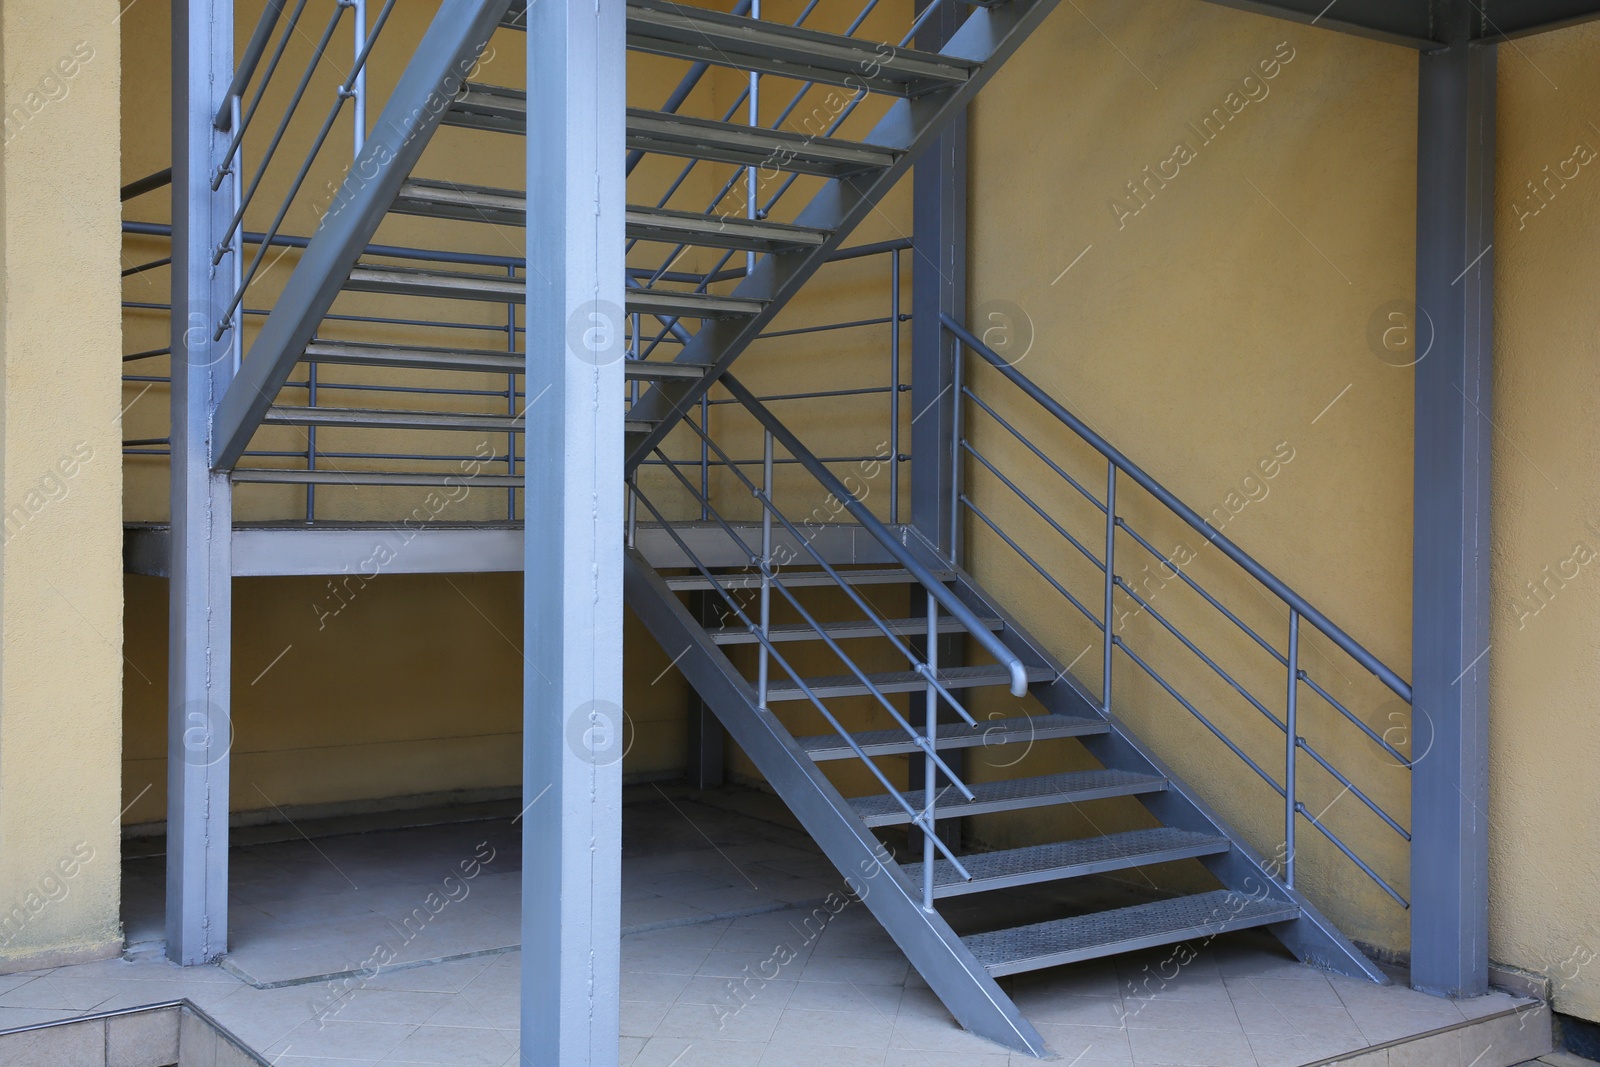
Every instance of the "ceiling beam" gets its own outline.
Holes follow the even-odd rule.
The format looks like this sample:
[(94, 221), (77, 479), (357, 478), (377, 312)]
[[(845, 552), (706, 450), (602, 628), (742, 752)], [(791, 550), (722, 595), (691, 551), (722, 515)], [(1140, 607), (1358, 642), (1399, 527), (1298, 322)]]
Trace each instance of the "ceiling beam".
[(1600, 0), (1481, 0), (1481, 14), (1475, 36), (1478, 40), (1499, 40), (1527, 36), (1600, 18)]
[[(1225, 6), (1423, 50), (1432, 50), (1442, 46), (1433, 36), (1428, 0), (1248, 0), (1208, 0)], [(1525, 0), (1500, 0), (1503, 5), (1514, 6)], [(1557, 7), (1557, 0), (1538, 0)], [(1577, 4), (1577, 0), (1566, 0), (1569, 5)]]

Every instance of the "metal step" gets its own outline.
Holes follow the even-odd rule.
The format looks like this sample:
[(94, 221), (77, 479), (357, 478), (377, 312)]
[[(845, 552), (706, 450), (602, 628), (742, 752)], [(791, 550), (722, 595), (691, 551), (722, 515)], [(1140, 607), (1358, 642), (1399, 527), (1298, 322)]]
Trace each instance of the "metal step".
[[(524, 431), (521, 416), (468, 413), (417, 411), (390, 409), (358, 409), (323, 407), (298, 407), (273, 405), (262, 420), (265, 424), (306, 426), (503, 433)], [(633, 432), (648, 426), (643, 423), (630, 420), (625, 423), (626, 431)]]
[[(626, 211), (626, 236), (631, 239), (756, 252), (779, 252), (798, 251), (819, 246), (828, 238), (828, 231), (786, 224), (630, 205)], [(525, 225), (525, 193), (515, 191), (420, 179), (408, 179), (392, 207), (396, 213), (520, 227)]]
[[(525, 353), (490, 350), (458, 349), (319, 340), (308, 345), (304, 357), (306, 361), (331, 364), (504, 374), (524, 374), (526, 361)], [(672, 363), (660, 360), (627, 360), (624, 367), (625, 377), (630, 380), (691, 379), (701, 377), (708, 369), (700, 365)]]
[(1302, 915), (1298, 906), (1284, 901), (1254, 898), (1233, 890), (1217, 891), (964, 937), (962, 942), (991, 975), (995, 977), (1148, 948), (1231, 931), (1296, 920)]
[[(953, 896), (1078, 877), (1228, 852), (1232, 844), (1224, 837), (1162, 827), (961, 857), (973, 879), (965, 881), (947, 860), (936, 860), (934, 868), (935, 897)], [(913, 884), (922, 885), (922, 863), (902, 865)]]
[(978, 64), (929, 53), (686, 6), (673, 0), (628, 0), (627, 45), (633, 50), (808, 81), (911, 96), (961, 85), (969, 79)]
[[(883, 626), (864, 620), (821, 624), (822, 633), (835, 640), (868, 639), (882, 637), (885, 629), (898, 636), (923, 636), (928, 631), (926, 618), (883, 619)], [(817, 629), (806, 623), (770, 626), (767, 639), (775, 643), (821, 639)], [(757, 638), (747, 627), (729, 627), (707, 629), (713, 640), (720, 645), (757, 644)], [(940, 615), (935, 631), (942, 634), (966, 633), (966, 629), (956, 619)], [(997, 618), (980, 619), (988, 629), (996, 631), (1003, 629), (1003, 623)]]
[[(626, 145), (628, 149), (829, 177), (848, 177), (893, 166), (903, 153), (898, 149), (781, 130), (773, 130), (640, 109), (628, 109), (626, 117)], [(527, 104), (525, 91), (468, 82), (441, 119), (444, 125), (517, 134), (525, 133)]]
[[(989, 686), (1009, 686), (1011, 677), (1010, 670), (998, 665), (975, 666), (940, 669), (937, 676), (946, 689), (959, 689)], [(873, 691), (852, 675), (843, 675), (804, 679), (812, 696), (823, 698), (869, 695)], [(867, 673), (868, 678), (879, 691), (887, 694), (924, 691), (927, 685), (923, 676), (914, 671)], [(768, 702), (777, 702), (809, 699), (806, 692), (791, 677), (772, 680), (768, 689)], [(1029, 682), (1049, 681), (1056, 677), (1055, 672), (1045, 668), (1028, 669)]]
[(230, 474), (233, 483), (374, 486), (435, 486), (467, 484), (485, 488), (522, 488), (526, 482), (522, 475), (488, 474), (467, 475), (460, 472), (432, 471), (401, 472), (348, 471), (330, 470), (258, 469), (236, 468)]
[[(1100, 719), (1049, 714), (982, 721), (975, 727), (960, 722), (940, 725), (936, 733), (936, 746), (939, 750), (992, 746), (1105, 733), (1109, 730), (1108, 724)], [(906, 754), (921, 750), (899, 728), (853, 734), (852, 739), (867, 756)], [(814, 760), (821, 761), (855, 758), (855, 753), (837, 733), (798, 737), (797, 742)]]
[[(969, 802), (952, 788), (946, 787), (937, 798), (935, 819), (955, 818), (970, 815), (1056, 805), (1123, 796), (1160, 792), (1166, 788), (1165, 778), (1112, 769), (1102, 769), (968, 785), (976, 796)], [(884, 794), (854, 798), (849, 801), (850, 806), (869, 827), (909, 824), (912, 820), (891, 796)], [(902, 794), (912, 807), (920, 811), (923, 803), (923, 790), (910, 790)]]
[[(416, 297), (482, 301), (506, 304), (523, 304), (526, 296), (526, 279), (459, 271), (361, 264), (354, 268), (344, 286), (345, 290)], [(732, 318), (753, 316), (762, 310), (763, 301), (681, 291), (629, 288), (624, 302), (628, 312), (694, 318)]]
[[(886, 569), (841, 569), (836, 572), (844, 581), (853, 586), (893, 584), (905, 584), (914, 581), (908, 572), (901, 568)], [(782, 571), (777, 578), (786, 588), (824, 587), (836, 585), (834, 579), (823, 570)], [(759, 589), (762, 580), (759, 571), (743, 571), (739, 573), (716, 575), (716, 584), (724, 589)], [(699, 573), (665, 578), (667, 586), (674, 591), (707, 591), (713, 588), (712, 582)]]

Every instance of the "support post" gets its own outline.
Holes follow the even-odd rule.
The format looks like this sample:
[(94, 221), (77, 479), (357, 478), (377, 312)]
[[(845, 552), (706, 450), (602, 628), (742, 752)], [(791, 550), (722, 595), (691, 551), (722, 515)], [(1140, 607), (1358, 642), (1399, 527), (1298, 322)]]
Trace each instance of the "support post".
[[(955, 413), (959, 402), (954, 383), (956, 340), (940, 324), (941, 313), (965, 323), (966, 283), (967, 115), (956, 115), (915, 167), (913, 181), (912, 351), (911, 504), (913, 526), (946, 557), (954, 548), (950, 491), (955, 484)], [(958, 26), (960, 5), (945, 3), (917, 34), (916, 46), (933, 52), (943, 47)], [(917, 0), (919, 14), (927, 5), (927, 0)]]
[(214, 125), (233, 75), (233, 0), (184, 0), (173, 9), (173, 161), (171, 477), (166, 934), (168, 957), (184, 966), (207, 962), (227, 951), (227, 920), (231, 635), (231, 487), (226, 473), (213, 472), (213, 413), (233, 374), (233, 338), (215, 339), (216, 319), (231, 292), (232, 270), (212, 271), (212, 254), (231, 218), (232, 203), (211, 191), (211, 175), (226, 151), (229, 136)]
[(1420, 990), (1451, 996), (1475, 996), (1487, 991), (1488, 885), (1488, 694), (1493, 192), (1496, 54), (1494, 44), (1470, 44), (1477, 9), (1469, 0), (1437, 0), (1436, 22), (1449, 46), (1419, 58), (1417, 286), (1419, 350), (1427, 352), (1415, 367), (1413, 710), (1412, 984)]
[[(690, 784), (696, 789), (713, 789), (725, 784), (725, 756), (726, 732), (708, 702), (691, 688), (689, 692), (688, 724), (689, 728), (686, 776)], [(708, 628), (721, 625), (723, 620), (719, 618), (720, 599), (707, 592), (696, 591), (689, 595), (690, 609), (699, 623)]]
[(528, 5), (527, 55), (530, 108), (527, 134), (528, 350), (526, 434), (524, 831), (521, 1061), (531, 1067), (606, 1067), (619, 1061), (622, 694), (624, 507), (624, 222), (625, 5), (619, 0), (594, 3), (543, 3)]

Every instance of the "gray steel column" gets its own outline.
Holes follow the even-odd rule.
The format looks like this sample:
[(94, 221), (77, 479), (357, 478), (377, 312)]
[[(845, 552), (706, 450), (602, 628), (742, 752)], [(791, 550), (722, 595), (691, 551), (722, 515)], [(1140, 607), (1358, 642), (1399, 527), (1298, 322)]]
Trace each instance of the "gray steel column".
[[(725, 752), (727, 733), (708, 702), (691, 688), (689, 695), (688, 720), (688, 742), (686, 778), (697, 789), (710, 789), (722, 786), (726, 781)], [(694, 592), (689, 595), (690, 608), (697, 620), (707, 627), (722, 626), (720, 599), (707, 592)]]
[[(940, 327), (941, 312), (965, 323), (966, 285), (967, 115), (956, 116), (915, 166), (913, 196), (914, 247), (912, 272), (911, 523), (946, 555), (952, 548), (950, 495), (954, 482), (955, 463), (953, 433), (956, 402), (953, 379), (955, 341)], [(915, 43), (918, 48), (937, 52), (957, 29), (961, 5), (945, 3), (920, 30)], [(919, 13), (927, 6), (927, 0), (916, 0)]]
[(1413, 658), (1412, 983), (1421, 990), (1460, 997), (1481, 994), (1487, 989), (1488, 883), (1488, 694), (1493, 195), (1496, 51), (1493, 44), (1470, 44), (1476, 7), (1469, 0), (1439, 0), (1437, 24), (1451, 45), (1419, 58), (1417, 287), (1419, 351), (1427, 351), (1416, 367), (1415, 393)]
[(533, 1067), (613, 1067), (619, 1055), (621, 781), (624, 504), (624, 82), (626, 65), (624, 0), (565, 1), (528, 4), (527, 44), (529, 107), (527, 139), (528, 243), (526, 461), (524, 851), (523, 881), (522, 1062)]
[(229, 783), (231, 633), (231, 488), (226, 474), (212, 472), (212, 414), (233, 373), (232, 335), (213, 341), (217, 314), (231, 294), (232, 269), (212, 271), (212, 253), (231, 218), (232, 203), (211, 191), (210, 176), (226, 150), (229, 136), (213, 127), (233, 75), (233, 0), (184, 0), (173, 9), (173, 117), (171, 479), (166, 937), (168, 957), (184, 966), (209, 961), (226, 951)]

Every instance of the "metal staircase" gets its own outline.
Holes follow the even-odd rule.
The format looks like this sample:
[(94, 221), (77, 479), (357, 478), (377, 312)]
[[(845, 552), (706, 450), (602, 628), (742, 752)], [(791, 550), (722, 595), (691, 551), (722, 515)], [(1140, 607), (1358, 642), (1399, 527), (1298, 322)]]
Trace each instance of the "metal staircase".
[[(1306, 820), (1402, 905), (1403, 898), (1297, 798), (1295, 758), (1304, 751), (1403, 836), (1400, 825), (1310, 746), (1296, 728), (1295, 693), (1307, 685), (1406, 767), (1406, 758), (1307, 676), (1295, 657), (1300, 621), (1315, 627), (1406, 700), (1409, 686), (1221, 536), (1205, 536), (1290, 607), (1289, 647), (1252, 635), (1289, 673), (1285, 718), (1251, 697), (1288, 746), (1282, 785), (1139, 656), (1113, 624), (1113, 596), (1139, 596), (1117, 573), (1114, 546), (1131, 537), (1154, 553), (1118, 513), (1115, 490), (1120, 471), (1202, 534), (1204, 523), (953, 322), (944, 325), (1107, 460), (1111, 489), (1093, 504), (1104, 514), (1104, 611), (1098, 617), (953, 485), (952, 506), (989, 525), (1102, 633), (1104, 691), (1093, 693), (963, 568), (960, 554), (942, 555), (911, 527), (885, 522), (728, 370), (1050, 11), (1056, 0), (999, 0), (972, 8), (938, 54), (907, 49), (934, 2), (896, 44), (876, 42), (835, 34), (747, 18), (748, 0), (728, 15), (664, 0), (627, 0), (629, 49), (695, 64), (664, 108), (627, 111), (629, 170), (648, 155), (689, 161), (657, 201), (627, 208), (627, 241), (670, 249), (659, 265), (630, 270), (624, 316), (629, 320), (628, 471), (637, 524), (630, 522), (626, 601), (962, 1025), (1011, 1048), (1042, 1056), (1046, 1045), (997, 980), (1023, 971), (1264, 926), (1304, 960), (1382, 982), (1386, 977), (1295, 888), (1295, 825)], [(233, 334), (239, 368), (215, 412), (216, 466), (238, 482), (380, 487), (443, 484), (456, 475), (431, 467), (358, 471), (316, 466), (317, 428), (497, 434), (512, 442), (505, 474), (474, 474), (476, 484), (512, 490), (523, 484), (516, 444), (532, 401), (516, 388), (532, 357), (516, 347), (527, 278), (482, 256), (439, 256), (419, 267), (372, 241), (390, 215), (520, 229), (527, 218), (524, 192), (418, 175), (430, 137), (442, 126), (502, 137), (526, 132), (528, 94), (461, 78), (495, 31), (520, 31), (521, 6), (506, 0), (446, 0), (249, 349), (242, 348), (244, 299), (263, 257), (243, 268), (245, 194), (229, 234), (239, 284), (217, 335)], [(1278, 792), (1286, 811), (1284, 851), (1268, 860), (1130, 732), (1112, 706), (1111, 663), (1119, 648)], [(940, 903), (1178, 861), (1201, 862), (1216, 888), (1099, 912), (1071, 912), (1024, 925), (953, 921)], [(348, 292), (425, 305), (510, 307), (503, 350), (420, 339), (378, 340), (343, 337), (333, 303)], [(959, 820), (978, 815), (1123, 801), (1140, 804), (1154, 826), (988, 852), (963, 849)], [(318, 404), (315, 369), (322, 364), (425, 374), (481, 374), (506, 383), (501, 411), (412, 409), (450, 391), (396, 385), (391, 407)], [(733, 120), (745, 97), (720, 120), (678, 113), (708, 65), (802, 82), (775, 127)], [(759, 544), (663, 448), (669, 434), (689, 435), (759, 509)], [(849, 514), (823, 524), (792, 518), (776, 503), (774, 463), (796, 465)], [(1073, 769), (972, 781), (961, 754), (976, 749), (1029, 752), (1042, 745)], [(705, 412), (713, 386), (728, 410), (752, 420), (764, 449), (759, 482), (720, 443)], [(712, 557), (637, 474), (650, 463), (743, 558)], [(250, 466), (253, 435), (275, 425), (303, 428), (310, 442), (307, 470)], [(848, 105), (817, 131), (782, 128), (813, 84), (849, 89)], [(705, 163), (735, 170), (705, 211), (684, 210), (680, 193), (690, 169)], [(845, 526), (885, 564), (843, 564), (822, 535)], [(858, 103), (874, 95), (893, 99), (859, 140), (836, 134)], [(652, 564), (633, 537), (646, 522), (671, 542), (678, 565)], [(1003, 691), (1026, 706), (999, 718), (982, 717), (978, 702)], [(848, 796), (834, 780), (845, 766), (866, 777), (872, 791)], [(874, 831), (909, 826), (914, 848), (892, 852)], [(282, 397), (298, 366), (311, 375), (305, 404)], [(687, 249), (711, 250), (710, 271), (675, 269)], [(749, 187), (743, 218), (720, 209), (741, 178)], [(722, 616), (708, 624), (682, 598), (705, 597)], [(959, 436), (958, 445), (1014, 492), (1017, 487)], [(280, 210), (267, 233), (251, 237), (263, 252), (279, 240)], [(270, 5), (256, 36), (265, 47), (281, 5)], [(1035, 503), (1032, 508), (1081, 551), (1084, 544)], [(957, 370), (957, 397), (985, 405)], [(774, 538), (796, 547), (795, 558), (778, 563)], [(912, 781), (896, 781), (899, 758), (909, 757)], [(802, 178), (810, 200), (783, 197)]]
[[(748, 478), (700, 424), (689, 423), (762, 508), (763, 535), (742, 567), (707, 565), (644, 490), (636, 490), (643, 512), (674, 537), (693, 572), (664, 576), (635, 550), (627, 558), (627, 602), (770, 783), (963, 1027), (1015, 1049), (1045, 1055), (1045, 1043), (996, 980), (1006, 975), (1265, 926), (1304, 960), (1383, 983), (1388, 979), (1293, 886), (1293, 829), (1286, 852), (1267, 860), (1123, 726), (1115, 714), (962, 570), (909, 530), (891, 531), (740, 382), (728, 375), (722, 383), (762, 429), (765, 442), (762, 481)], [(1087, 913), (1064, 896), (1066, 914), (1040, 922), (1007, 926), (1003, 904), (978, 925), (946, 919), (941, 900), (1052, 884), (1181, 860), (1199, 860), (1221, 888)], [(807, 546), (806, 525), (788, 518), (772, 493), (775, 454), (802, 465), (900, 567), (836, 567), (817, 549), (779, 566), (770, 552), (775, 532)], [(941, 833), (963, 817), (1113, 801), (1136, 799), (1159, 826), (994, 851), (962, 852), (959, 834)], [(1098, 768), (970, 781), (957, 756), (981, 747), (1003, 767), (1050, 743), (1077, 745)], [(973, 700), (985, 688), (1029, 697), (1027, 713), (980, 719)], [(865, 795), (845, 795), (827, 766), (853, 760), (878, 787)], [(708, 593), (725, 624), (705, 627), (679, 596), (692, 590)], [(913, 826), (921, 848), (896, 854), (882, 845), (875, 829)], [(735, 541), (742, 534), (659, 452), (678, 482)], [(884, 758), (918, 756), (922, 783), (894, 784)], [(946, 665), (951, 633), (992, 663)], [(816, 590), (829, 589), (849, 606), (828, 614), (817, 606)], [(840, 664), (843, 674), (819, 674), (804, 665), (819, 658)], [(1283, 793), (1296, 817), (1305, 815), (1291, 776)], [(757, 661), (737, 666), (728, 651), (754, 645)], [(886, 654), (906, 661), (905, 671), (871, 670)], [(926, 608), (919, 617), (898, 617), (886, 604)], [(1055, 764), (1082, 764), (1065, 750), (1050, 749)], [(773, 623), (779, 609), (801, 621)], [(1110, 624), (1103, 630), (1114, 646), (1121, 641)]]
[[(738, 167), (755, 206), (763, 182), (776, 181), (779, 187), (742, 220), (711, 207), (700, 214), (665, 206), (684, 179), (681, 175), (658, 204), (629, 206), (626, 231), (630, 242), (672, 242), (666, 265), (629, 285), (624, 315), (654, 318), (681, 344), (673, 360), (638, 359), (629, 377), (649, 386), (631, 400), (631, 468), (670, 432), (680, 416), (751, 343), (1023, 41), (1057, 0), (1017, 0), (977, 6), (939, 54), (907, 48), (922, 21), (941, 5), (931, 5), (898, 43), (877, 42), (716, 12), (664, 0), (628, 0), (628, 47), (635, 51), (697, 61), (690, 77), (697, 81), (707, 64), (802, 81), (802, 87), (776, 127), (629, 108), (625, 127), (631, 167), (644, 154)], [(525, 281), (514, 274), (370, 263), (364, 255), (388, 213), (520, 228), (526, 216), (523, 192), (437, 181), (413, 172), (440, 125), (515, 136), (527, 130), (526, 91), (462, 80), (495, 28), (520, 29), (524, 12), (508, 0), (446, 0), (221, 402), (216, 415), (218, 468), (235, 468), (261, 424), (517, 433), (520, 413), (484, 417), (347, 408), (318, 412), (276, 401), (294, 368), (303, 361), (506, 374), (520, 371), (517, 354), (384, 345), (339, 345), (333, 352), (319, 332), (340, 292), (373, 293), (406, 299), (517, 304), (525, 300)], [(689, 247), (748, 253), (749, 265), (729, 293), (710, 292), (719, 275), (687, 276), (666, 269)], [(780, 128), (813, 85), (845, 87), (855, 94), (821, 131)], [(869, 95), (896, 98), (863, 141), (842, 139), (834, 132)], [(801, 175), (825, 180), (790, 222), (769, 218)], [(224, 328), (229, 330), (251, 277), (246, 275)]]

